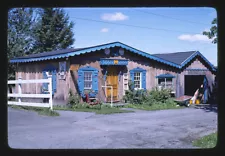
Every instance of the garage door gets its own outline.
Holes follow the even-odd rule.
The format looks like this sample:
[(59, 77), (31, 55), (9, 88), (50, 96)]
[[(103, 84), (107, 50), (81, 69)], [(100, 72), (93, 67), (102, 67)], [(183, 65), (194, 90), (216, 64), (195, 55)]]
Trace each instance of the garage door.
[(203, 83), (204, 77), (206, 76), (202, 75), (185, 75), (184, 79), (185, 83), (185, 95), (188, 95), (193, 96), (195, 92)]

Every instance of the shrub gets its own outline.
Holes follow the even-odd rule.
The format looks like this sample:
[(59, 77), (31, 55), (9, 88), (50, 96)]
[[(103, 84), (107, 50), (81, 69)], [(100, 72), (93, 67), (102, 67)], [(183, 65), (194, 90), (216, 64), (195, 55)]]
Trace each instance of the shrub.
[(147, 92), (144, 90), (132, 90), (134, 91), (129, 90), (127, 92), (126, 90), (124, 97), (123, 95), (123, 99), (126, 103), (127, 102), (134, 104), (143, 104), (145, 100), (146, 102), (147, 98)]
[(124, 96), (123, 99), (126, 102), (128, 102), (132, 104), (141, 104), (151, 106), (154, 104), (161, 105), (159, 104), (167, 103), (172, 105), (176, 105), (176, 104), (171, 98), (171, 90), (167, 89), (158, 90), (158, 88), (154, 88), (153, 90), (149, 92), (145, 90), (130, 90), (126, 91)]
[(103, 104), (105, 105), (101, 105), (101, 108), (110, 108), (112, 107), (108, 104)]
[(168, 99), (164, 102), (168, 105), (175, 106), (178, 104), (171, 98)]
[(96, 104), (98, 105), (90, 105), (90, 107), (88, 108), (95, 109), (101, 109), (101, 104)]
[(71, 89), (69, 89), (69, 93), (68, 104), (69, 107), (74, 107), (74, 106), (79, 104), (80, 102), (80, 98), (78, 94), (76, 94), (74, 95)]
[(150, 94), (151, 98), (152, 98), (156, 101), (160, 102), (165, 103), (165, 101), (171, 97), (170, 92), (170, 90), (166, 89), (158, 90), (158, 88), (154, 88), (151, 92), (150, 90)]

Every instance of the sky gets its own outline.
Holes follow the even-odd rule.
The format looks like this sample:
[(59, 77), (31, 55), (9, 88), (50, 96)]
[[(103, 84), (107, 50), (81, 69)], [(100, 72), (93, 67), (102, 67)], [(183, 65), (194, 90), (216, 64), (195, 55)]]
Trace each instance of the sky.
[(202, 32), (210, 29), (213, 18), (217, 17), (216, 9), (207, 7), (195, 8), (182, 7), (178, 8), (167, 7), (165, 8), (65, 8), (66, 13), (69, 15), (70, 20), (74, 22), (75, 24), (73, 29), (75, 41), (73, 47), (78, 48), (93, 46), (118, 41), (137, 49), (151, 54), (162, 53), (182, 52), (196, 50), (202, 53), (213, 65), (217, 66), (217, 44), (213, 44), (210, 39), (203, 35)]

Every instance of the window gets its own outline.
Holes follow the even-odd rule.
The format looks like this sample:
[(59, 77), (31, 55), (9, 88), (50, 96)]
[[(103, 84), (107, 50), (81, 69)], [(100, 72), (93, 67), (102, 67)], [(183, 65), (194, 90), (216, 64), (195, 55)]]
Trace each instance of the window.
[(141, 73), (139, 72), (135, 72), (134, 75), (134, 88), (137, 89), (141, 89)]
[(84, 89), (92, 89), (92, 72), (84, 72)]
[(163, 88), (172, 88), (172, 78), (159, 78), (158, 81), (158, 85), (162, 87)]
[(133, 85), (134, 89), (142, 89), (146, 90), (146, 70), (139, 67), (135, 68), (134, 67), (131, 71), (130, 69), (130, 80), (133, 82), (134, 86)]

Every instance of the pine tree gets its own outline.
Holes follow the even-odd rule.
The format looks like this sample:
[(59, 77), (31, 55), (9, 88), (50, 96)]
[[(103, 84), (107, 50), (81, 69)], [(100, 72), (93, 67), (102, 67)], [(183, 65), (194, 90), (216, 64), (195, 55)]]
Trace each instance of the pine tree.
[(217, 18), (214, 18), (211, 24), (213, 24), (213, 25), (210, 29), (210, 31), (204, 31), (203, 34), (204, 35), (208, 36), (209, 39), (213, 39), (212, 42), (212, 43), (216, 44), (217, 42)]
[(75, 40), (73, 38), (73, 34), (74, 36), (72, 29), (74, 25), (74, 23), (73, 22), (69, 22), (69, 18), (67, 14), (66, 15), (63, 9), (55, 8), (44, 8), (39, 10), (39, 19), (34, 30), (34, 34), (35, 42), (33, 48), (32, 53), (37, 53), (41, 52), (48, 51), (63, 49), (71, 47)]
[[(7, 49), (8, 63), (11, 58), (27, 55), (26, 54), (31, 48), (33, 40), (32, 37), (32, 27), (34, 22), (33, 13), (33, 9), (29, 8), (13, 8), (8, 11), (8, 28), (7, 33), (8, 31), (7, 45)], [(9, 63), (8, 66), (8, 79), (14, 79), (15, 77), (15, 73), (14, 75), (15, 69), (15, 65)]]

